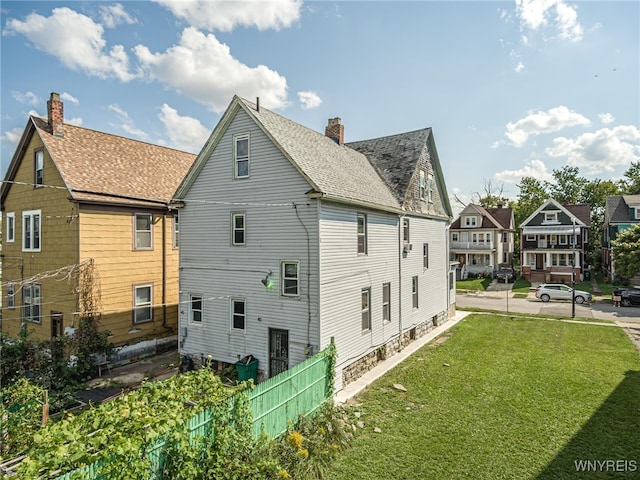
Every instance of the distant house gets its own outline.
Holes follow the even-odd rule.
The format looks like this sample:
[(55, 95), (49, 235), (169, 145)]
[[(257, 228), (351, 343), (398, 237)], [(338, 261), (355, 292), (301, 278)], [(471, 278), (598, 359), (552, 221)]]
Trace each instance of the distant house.
[(360, 142), (344, 143), (344, 126), (339, 118), (330, 119), (323, 135), (249, 101), (234, 97), (177, 193), (181, 230), (180, 269), (180, 353), (199, 359), (210, 355), (220, 365), (231, 364), (250, 354), (258, 360), (260, 378), (271, 377), (305, 360), (335, 339), (338, 352), (336, 382), (338, 388), (356, 378), (380, 359), (402, 349), (404, 345), (449, 318), (455, 303), (455, 280), (449, 270), (447, 235), (451, 211), (431, 128)]
[(457, 263), (457, 279), (465, 279), (469, 273), (474, 274), (492, 273), (501, 265), (513, 266), (515, 225), (513, 209), (500, 205), (496, 208), (485, 208), (480, 205), (469, 204), (452, 224), (450, 230), (450, 260)]
[(2, 265), (3, 301), (1, 331), (15, 337), (22, 328), (27, 328), (35, 337), (43, 340), (73, 332), (81, 316), (89, 312), (100, 315), (101, 328), (111, 331), (110, 342), (120, 345), (146, 339), (176, 335), (178, 291), (178, 226), (176, 212), (167, 208), (172, 196), (195, 159), (195, 155), (64, 123), (63, 106), (58, 94), (52, 93), (49, 102), (47, 119), (30, 116), (2, 184), (1, 205), (4, 228)]
[(572, 279), (579, 281), (583, 279), (583, 275), (588, 266), (587, 252), (590, 226), (590, 208), (588, 204), (568, 205), (563, 205), (553, 199), (548, 199), (520, 225), (521, 231), (521, 256), (522, 274), (524, 278), (532, 282), (558, 282), (571, 283)]
[(603, 225), (602, 260), (602, 268), (604, 272), (610, 280), (616, 278), (615, 266), (612, 260), (612, 247), (611, 242), (616, 239), (617, 234), (639, 223), (640, 223), (640, 195), (619, 195), (606, 197), (606, 205)]

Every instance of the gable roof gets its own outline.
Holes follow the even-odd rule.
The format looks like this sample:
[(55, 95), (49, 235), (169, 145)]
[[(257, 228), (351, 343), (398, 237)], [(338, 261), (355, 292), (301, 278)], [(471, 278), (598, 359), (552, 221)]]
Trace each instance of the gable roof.
[(509, 207), (486, 208), (480, 205), (474, 204), (468, 204), (451, 225), (451, 229), (462, 229), (462, 216), (475, 212), (482, 215), (482, 222), (477, 228), (506, 229), (507, 230), (512, 229), (513, 210)]
[(615, 196), (607, 196), (605, 206), (605, 223), (630, 223), (630, 218), (629, 209), (631, 205), (640, 205), (640, 195), (619, 195)]
[(10, 185), (32, 135), (38, 134), (62, 178), (72, 200), (88, 202), (144, 206), (168, 205), (174, 193), (196, 158), (194, 154), (64, 123), (64, 136), (54, 136), (46, 119), (31, 116), (7, 173), (6, 180), (2, 188), (2, 201), (6, 198)]
[[(324, 135), (235, 95), (232, 101), (201, 151), (193, 167), (176, 193), (178, 199), (182, 199), (205, 164), (231, 121), (239, 110), (246, 112), (307, 181), (311, 187), (310, 192), (331, 200), (358, 204), (402, 213), (402, 206), (400, 196), (391, 186), (395, 183), (388, 178), (383, 178), (371, 159), (348, 144), (340, 145)], [(409, 177), (414, 171), (409, 170)]]
[(549, 198), (525, 220), (521, 223), (520, 227), (525, 227), (540, 213), (545, 210), (552, 210), (556, 211), (558, 210), (566, 215), (571, 219), (576, 218), (578, 226), (590, 227), (591, 223), (590, 214), (590, 207), (588, 204), (562, 205), (553, 198)]

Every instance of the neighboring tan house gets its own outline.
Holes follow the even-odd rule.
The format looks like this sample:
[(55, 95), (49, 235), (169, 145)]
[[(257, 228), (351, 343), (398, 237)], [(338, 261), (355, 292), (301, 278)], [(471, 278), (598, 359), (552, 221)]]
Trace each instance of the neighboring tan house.
[(571, 283), (573, 278), (577, 281), (581, 281), (588, 266), (587, 254), (590, 224), (590, 206), (586, 204), (570, 205), (563, 205), (553, 199), (548, 199), (521, 224), (521, 256), (522, 274), (525, 279), (534, 282), (548, 282)]
[(4, 228), (2, 263), (3, 287), (2, 332), (15, 337), (23, 327), (42, 340), (73, 332), (81, 316), (90, 311), (100, 315), (101, 328), (111, 332), (110, 342), (116, 345), (129, 344), (138, 340), (176, 335), (178, 290), (177, 215), (167, 207), (173, 194), (195, 159), (195, 155), (64, 123), (63, 106), (58, 94), (52, 93), (47, 105), (48, 119), (30, 116), (2, 185), (1, 205)]
[(220, 367), (252, 354), (259, 362), (259, 379), (273, 376), (305, 360), (334, 341), (337, 347), (336, 388), (340, 388), (384, 357), (402, 349), (409, 342), (449, 318), (455, 303), (455, 279), (449, 270), (447, 232), (452, 215), (431, 128), (360, 142), (344, 144), (344, 127), (339, 118), (330, 119), (325, 136), (236, 95), (230, 103), (175, 197), (181, 202), (180, 301), (179, 351), (198, 360), (210, 355)]
[(615, 267), (612, 261), (612, 247), (611, 242), (616, 239), (617, 234), (639, 223), (640, 223), (640, 195), (619, 195), (606, 197), (606, 205), (603, 225), (602, 260), (602, 268), (608, 279), (611, 280), (616, 278)]
[(468, 274), (493, 274), (502, 265), (513, 266), (514, 254), (514, 232), (515, 226), (513, 209), (500, 205), (496, 208), (485, 208), (479, 205), (469, 204), (452, 224), (450, 230), (450, 260), (457, 263), (457, 279), (467, 278)]

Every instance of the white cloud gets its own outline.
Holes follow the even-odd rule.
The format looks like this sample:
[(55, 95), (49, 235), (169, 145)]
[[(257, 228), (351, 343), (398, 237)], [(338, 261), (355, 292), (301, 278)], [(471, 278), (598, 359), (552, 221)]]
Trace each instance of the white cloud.
[(604, 128), (592, 133), (586, 133), (574, 139), (563, 137), (555, 138), (553, 142), (554, 146), (546, 149), (546, 153), (553, 157), (566, 157), (568, 165), (586, 168), (589, 174), (597, 174), (603, 172), (609, 173), (614, 172), (615, 166), (628, 165), (632, 162), (640, 161), (640, 131), (636, 126), (628, 125), (620, 125), (611, 129)]
[(545, 163), (538, 159), (534, 158), (529, 161), (521, 168), (517, 170), (506, 170), (495, 174), (496, 179), (501, 182), (516, 185), (520, 183), (523, 177), (528, 176), (533, 177), (541, 181), (553, 181), (553, 175), (549, 172)]
[(138, 23), (137, 20), (127, 13), (124, 9), (123, 5), (118, 3), (113, 5), (105, 6), (100, 6), (100, 13), (102, 21), (107, 28), (114, 28), (120, 24), (133, 24)]
[(65, 102), (69, 102), (74, 104), (76, 105), (80, 104), (78, 99), (67, 92), (63, 92), (60, 96), (61, 100)]
[(134, 49), (145, 75), (150, 79), (160, 81), (176, 89), (182, 93), (208, 106), (214, 111), (219, 113), (224, 110), (234, 94), (250, 99), (260, 97), (261, 103), (268, 108), (284, 108), (287, 104), (287, 82), (285, 77), (263, 65), (252, 68), (240, 62), (232, 56), (228, 46), (219, 42), (213, 34), (206, 35), (191, 27), (183, 31), (179, 44), (167, 49), (165, 53), (152, 53), (145, 45), (138, 45)]
[(20, 140), (22, 136), (24, 128), (20, 127), (17, 127), (5, 132), (0, 138), (2, 141), (6, 141), (10, 143), (15, 148)]
[(109, 52), (105, 53), (106, 42), (103, 37), (104, 30), (102, 25), (96, 23), (90, 18), (65, 7), (52, 9), (52, 16), (47, 17), (34, 13), (29, 14), (24, 21), (13, 19), (8, 19), (3, 35), (9, 35), (22, 34), (38, 49), (56, 57), (69, 68), (76, 70), (81, 70), (91, 75), (104, 79), (114, 77), (122, 81), (128, 81), (135, 77), (128, 71), (129, 63), (127, 55), (121, 45), (114, 45)]
[(82, 126), (83, 122), (83, 121), (82, 117), (74, 117), (67, 119), (65, 118), (64, 122), (68, 124), (70, 124), (78, 126)]
[(128, 134), (141, 139), (146, 140), (148, 139), (148, 135), (143, 131), (136, 127), (126, 111), (114, 104), (115, 105), (109, 105), (108, 109), (116, 113), (120, 119), (121, 123), (119, 124), (111, 124), (119, 128), (120, 128)]
[(34, 93), (29, 91), (24, 93), (16, 91), (12, 91), (12, 97), (17, 101), (24, 104), (37, 105), (40, 101), (39, 97)]
[(589, 125), (590, 121), (585, 117), (577, 113), (573, 112), (564, 106), (560, 106), (551, 109), (547, 112), (541, 111), (530, 113), (524, 118), (519, 120), (514, 123), (508, 123), (506, 127), (507, 130), (505, 134), (515, 147), (522, 147), (530, 136), (535, 136), (546, 133), (552, 133), (562, 130), (563, 128), (582, 125)]
[(615, 120), (615, 118), (612, 114), (608, 113), (602, 113), (598, 115), (598, 117), (601, 123), (607, 125), (613, 123)]
[(577, 7), (566, 3), (562, 0), (516, 0), (516, 14), (520, 20), (520, 24), (522, 28), (534, 31), (544, 30), (551, 25), (557, 29), (560, 38), (571, 41), (581, 41), (583, 34), (583, 28), (579, 22), (577, 17)]
[(239, 1), (217, 0), (185, 0), (181, 1), (169, 0), (155, 0), (160, 4), (167, 8), (177, 17), (187, 22), (190, 26), (211, 31), (215, 30), (227, 32), (238, 26), (255, 27), (260, 30), (271, 29), (278, 29), (290, 26), (300, 18), (300, 11), (302, 0)]
[(312, 109), (317, 107), (321, 105), (322, 100), (315, 92), (311, 91), (301, 91), (297, 94), (303, 109)]
[(180, 116), (175, 109), (166, 104), (162, 104), (158, 117), (163, 124), (165, 128), (166, 133), (174, 147), (181, 150), (192, 152), (198, 152), (205, 143), (211, 131), (194, 118), (185, 116)]
[(514, 70), (516, 73), (520, 73), (525, 70), (525, 65), (521, 62), (519, 62), (514, 69)]

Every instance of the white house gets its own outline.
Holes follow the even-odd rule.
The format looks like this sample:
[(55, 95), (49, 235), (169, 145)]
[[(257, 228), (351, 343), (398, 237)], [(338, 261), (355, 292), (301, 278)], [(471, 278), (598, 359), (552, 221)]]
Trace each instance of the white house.
[(452, 214), (431, 128), (360, 142), (344, 144), (344, 127), (339, 118), (330, 119), (324, 136), (258, 105), (235, 96), (176, 194), (180, 228), (180, 277), (179, 351), (196, 359), (210, 356), (217, 361), (229, 365), (250, 354), (259, 360), (259, 378), (270, 377), (301, 362), (335, 340), (338, 353), (335, 382), (337, 390), (377, 362), (448, 319), (455, 306), (455, 281), (449, 269), (447, 237)]

